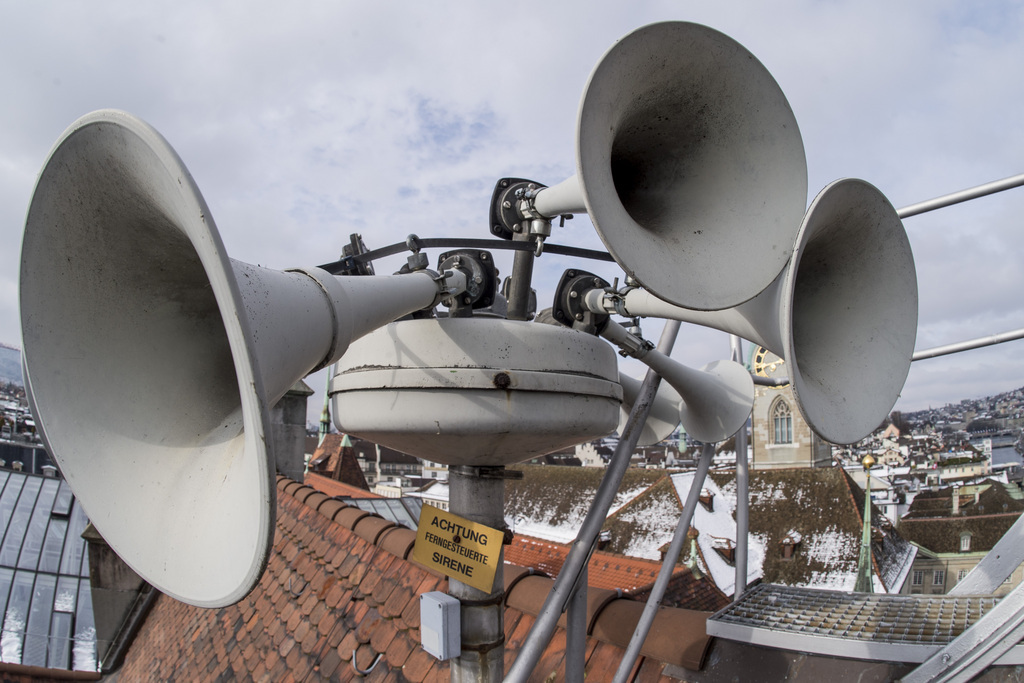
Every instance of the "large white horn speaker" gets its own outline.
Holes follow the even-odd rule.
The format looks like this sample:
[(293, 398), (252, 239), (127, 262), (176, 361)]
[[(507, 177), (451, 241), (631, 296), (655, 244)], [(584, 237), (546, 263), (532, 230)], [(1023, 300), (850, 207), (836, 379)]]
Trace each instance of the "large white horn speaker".
[(667, 301), (693, 309), (717, 311), (750, 299), (773, 281), (788, 261), (807, 198), (807, 173), (803, 144), (795, 118), (785, 96), (766, 68), (745, 48), (727, 36), (705, 26), (681, 21), (648, 25), (623, 37), (605, 54), (591, 75), (579, 106), (576, 148), (576, 176), (536, 194), (534, 209), (544, 217), (587, 211), (606, 247), (625, 272)]
[[(918, 307), (917, 279), (911, 247), (898, 214), (883, 194), (869, 183), (855, 179), (842, 179), (829, 184), (813, 201), (804, 218), (790, 264), (771, 286), (752, 300), (727, 311), (697, 312), (672, 305), (638, 289), (625, 294), (624, 307), (629, 314), (658, 316), (715, 327), (762, 345), (784, 358), (803, 415), (815, 432), (831, 443), (848, 444), (864, 438), (882, 423), (899, 396), (908, 374), (916, 338)], [(603, 298), (599, 289), (587, 294), (588, 305)]]
[(340, 357), (351, 340), (406, 313), (431, 304), (437, 289), (429, 275), (338, 279), (318, 269), (282, 273), (228, 259), (209, 210), (184, 165), (166, 141), (144, 122), (122, 112), (100, 111), (78, 120), (61, 136), (40, 173), (28, 213), (22, 251), (20, 293), (24, 359), (35, 415), (48, 448), (92, 521), (110, 545), (139, 574), (162, 591), (191, 604), (213, 607), (234, 603), (254, 587), (266, 565), (274, 528), (274, 458), (267, 448), (270, 408), (301, 376)]
[[(721, 441), (736, 433), (745, 423), (751, 412), (754, 394), (754, 384), (749, 372), (740, 364), (727, 360), (715, 361), (696, 371), (685, 366), (655, 349), (650, 349), (635, 357), (658, 373), (681, 397), (680, 422), (687, 433), (699, 442), (712, 443)], [(611, 321), (600, 330), (601, 336), (619, 347), (629, 347), (630, 335), (618, 324)]]

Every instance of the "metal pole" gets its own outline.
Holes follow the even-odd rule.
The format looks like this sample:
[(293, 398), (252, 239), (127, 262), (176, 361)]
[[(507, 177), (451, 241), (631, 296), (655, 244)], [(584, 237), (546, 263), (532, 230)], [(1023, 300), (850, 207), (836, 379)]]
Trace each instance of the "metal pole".
[[(507, 308), (507, 319), (512, 320), (527, 320), (529, 316), (529, 304), (535, 256), (533, 251), (517, 251), (514, 256), (512, 272), (509, 286)], [(527, 228), (528, 221), (524, 221), (520, 224), (521, 232), (513, 234), (513, 241), (522, 242), (531, 242), (531, 236)]]
[(714, 456), (715, 444), (703, 444), (700, 460), (681, 515), (672, 540), (647, 603), (616, 673), (613, 683), (626, 683), (652, 625), (661, 601), (665, 593), (685, 541), (701, 490)]
[[(536, 620), (506, 678), (506, 683), (523, 683), (528, 680), (551, 638), (560, 616), (564, 610), (583, 568), (589, 560), (590, 554), (628, 465), (660, 382), (660, 377), (653, 370), (648, 370), (635, 403), (622, 433), (614, 454), (576, 539), (556, 580)], [(668, 321), (665, 325), (657, 349), (666, 355), (670, 353), (680, 326), (679, 321)]]
[(984, 184), (901, 208), (897, 212), (901, 219), (942, 208), (1024, 185), (1024, 173), (1000, 180)]
[(584, 679), (587, 630), (587, 597), (589, 570), (588, 563), (583, 566), (576, 589), (568, 604), (566, 629), (567, 633), (565, 659), (565, 677), (566, 683), (583, 683)]
[[(747, 428), (746, 422), (735, 435), (736, 455), (736, 522), (737, 526), (736, 547), (734, 600), (738, 600), (746, 590), (747, 585), (749, 514), (749, 474)], [(733, 361), (744, 364), (742, 340), (737, 335), (730, 335), (731, 348)]]
[(966, 341), (914, 352), (912, 360), (917, 361), (985, 347), (1005, 342), (1024, 338), (1024, 328)]
[[(461, 602), (461, 655), (450, 662), (450, 678), (453, 683), (496, 683), (502, 680), (504, 653), (503, 613), (504, 591), (502, 550), (498, 560), (492, 592), (480, 591), (453, 578), (449, 579), (449, 593)], [(452, 512), (475, 522), (497, 529), (504, 529), (504, 467), (481, 467), (459, 466), (450, 468), (449, 475), (450, 507)]]

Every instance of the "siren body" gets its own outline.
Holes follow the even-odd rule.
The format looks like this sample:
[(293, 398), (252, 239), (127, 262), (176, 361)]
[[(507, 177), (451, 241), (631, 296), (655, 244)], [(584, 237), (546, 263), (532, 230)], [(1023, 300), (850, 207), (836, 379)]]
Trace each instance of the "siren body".
[(796, 397), (811, 428), (824, 439), (835, 444), (850, 444), (867, 436), (882, 423), (896, 402), (908, 374), (916, 338), (918, 290), (910, 242), (894, 208), (880, 191), (860, 179), (841, 179), (830, 184), (817, 195), (804, 216), (789, 265), (771, 285), (753, 299), (729, 310), (697, 311), (682, 308), (637, 288), (611, 295), (593, 288), (584, 297), (585, 306), (592, 311), (668, 318), (716, 328), (744, 338), (768, 348), (786, 361)]
[(267, 446), (270, 407), (301, 377), (338, 359), (354, 339), (405, 314), (434, 304), (441, 295), (438, 282), (426, 272), (390, 277), (336, 277), (316, 268), (281, 272), (228, 259), (207, 204), (179, 157), (156, 131), (135, 117), (117, 111), (99, 111), (79, 119), (61, 136), (40, 173), (28, 213), (21, 255), (20, 296), (25, 369), (33, 410), (46, 446), (102, 537), (142, 577), (162, 591), (191, 604), (212, 607), (235, 603), (254, 587), (264, 570), (273, 538), (275, 465)]
[(753, 407), (754, 385), (749, 372), (740, 364), (726, 360), (712, 362), (698, 370), (688, 368), (655, 349), (637, 350), (636, 339), (618, 324), (610, 321), (599, 331), (602, 336), (658, 373), (681, 396), (680, 421), (687, 434), (699, 441), (709, 443), (721, 441), (736, 433), (747, 421)]
[(603, 56), (591, 74), (580, 102), (577, 125), (575, 175), (552, 187), (525, 191), (518, 214), (525, 219), (551, 218), (564, 214), (587, 212), (605, 246), (625, 272), (660, 297), (675, 304), (701, 310), (720, 310), (750, 299), (772, 282), (788, 261), (807, 197), (807, 173), (803, 144), (793, 112), (770, 72), (740, 44), (709, 27), (681, 21), (647, 25), (623, 37)]
[(617, 361), (614, 351), (598, 338), (565, 327), (493, 318), (446, 318), (397, 321), (357, 340), (337, 366), (329, 387), (337, 429), (421, 458), (452, 465), (495, 466), (511, 464), (610, 434), (616, 427), (623, 391), (617, 381)]

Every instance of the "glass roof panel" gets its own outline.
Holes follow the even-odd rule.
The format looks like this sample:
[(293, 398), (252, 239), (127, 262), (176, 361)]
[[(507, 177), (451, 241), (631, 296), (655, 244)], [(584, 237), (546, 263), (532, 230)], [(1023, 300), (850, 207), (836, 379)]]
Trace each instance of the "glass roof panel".
[(51, 618), (57, 577), (49, 574), (37, 574), (30, 608), (25, 637), (22, 661), (23, 665), (46, 667)]
[(7, 528), (3, 544), (0, 548), (0, 565), (14, 567), (20, 554), (22, 542), (32, 514), (39, 489), (41, 488), (42, 480), (36, 477), (28, 477), (23, 487)]
[(53, 504), (59, 485), (59, 481), (55, 479), (45, 479), (42, 484), (22, 545), (18, 561), (18, 568), (35, 570), (38, 566), (41, 552), (51, 514)]
[(62, 612), (74, 613), (76, 608), (79, 580), (75, 578), (64, 576), (59, 576), (57, 584), (57, 588), (54, 600), (54, 610)]
[(61, 480), (59, 491), (53, 506), (53, 514), (56, 515), (66, 517), (70, 514), (73, 495), (71, 488), (66, 481)]
[(63, 547), (68, 525), (68, 520), (52, 517), (48, 526), (38, 566), (39, 571), (57, 573), (59, 570)]
[[(78, 576), (82, 576), (82, 557), (84, 553), (85, 541), (80, 536), (89, 522), (80, 504), (76, 499), (73, 506), (61, 560), (60, 573)], [(87, 576), (87, 567), (84, 575)]]
[(35, 574), (27, 571), (16, 571), (14, 578), (0, 636), (0, 658), (3, 662), (20, 664), (22, 659), (22, 651), (23, 639), (31, 603)]
[(81, 535), (89, 521), (64, 480), (19, 472), (0, 471), (0, 582), (0, 661), (34, 666), (96, 672), (96, 636), (84, 541)]
[[(14, 576), (14, 570), (9, 568), (0, 568), (0, 616), (6, 613), (7, 602)], [(3, 622), (2, 617), (0, 619), (0, 626)]]
[(73, 624), (73, 614), (55, 611), (52, 615), (50, 630), (51, 645), (48, 653), (46, 666), (50, 668), (68, 669), (70, 664), (71, 646), (71, 631)]
[(15, 506), (26, 478), (24, 475), (18, 475), (12, 474), (9, 478), (0, 497), (0, 523), (4, 533), (8, 530), (13, 512)]
[(72, 669), (79, 671), (97, 671), (96, 636), (95, 625), (90, 592), (90, 586), (88, 578), (82, 578), (80, 582), (80, 596), (75, 623), (74, 643), (72, 653)]

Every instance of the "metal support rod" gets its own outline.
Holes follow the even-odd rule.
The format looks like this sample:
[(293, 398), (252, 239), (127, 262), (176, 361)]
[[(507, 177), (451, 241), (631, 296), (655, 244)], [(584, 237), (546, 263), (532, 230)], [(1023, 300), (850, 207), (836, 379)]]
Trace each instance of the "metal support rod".
[[(506, 683), (523, 683), (528, 680), (551, 638), (560, 616), (564, 610), (579, 576), (589, 559), (597, 537), (605, 521), (642, 430), (661, 379), (654, 371), (648, 370), (615, 451), (593, 501), (563, 566), (539, 614), (506, 678)], [(666, 355), (670, 353), (680, 326), (679, 321), (666, 321), (657, 349)]]
[[(502, 680), (504, 661), (504, 633), (503, 614), (504, 590), (502, 549), (497, 565), (491, 592), (482, 591), (449, 577), (449, 594), (461, 602), (461, 655), (450, 662), (450, 678), (453, 683), (496, 683)], [(454, 513), (475, 522), (497, 529), (504, 529), (504, 480), (502, 476), (503, 467), (482, 467), (460, 466), (449, 469), (450, 510)]]
[(584, 564), (575, 590), (568, 604), (566, 629), (567, 633), (565, 657), (565, 683), (584, 683), (587, 630), (587, 596), (589, 576), (589, 562)]
[[(514, 258), (508, 293), (507, 318), (511, 320), (527, 320), (529, 316), (529, 305), (535, 256), (533, 251), (516, 251)], [(524, 228), (521, 232), (513, 235), (513, 241), (521, 242), (526, 241), (532, 241), (529, 232)]]
[(917, 361), (984, 347), (1024, 338), (1024, 328), (1019, 329), (966, 341), (914, 352), (912, 360)]
[(705, 480), (714, 456), (715, 445), (708, 443), (703, 445), (700, 460), (681, 515), (650, 595), (624, 655), (617, 670), (613, 683), (626, 683), (652, 625), (686, 539), (692, 518)]
[[(746, 421), (735, 436), (736, 458), (736, 522), (737, 526), (735, 572), (735, 585), (733, 599), (737, 600), (746, 591), (748, 566), (749, 498), (749, 474), (747, 428)], [(737, 335), (730, 335), (732, 361), (739, 363), (744, 363), (742, 341)]]
[(1020, 584), (974, 624), (900, 680), (906, 683), (943, 682), (968, 682), (994, 663), (1019, 642), (1024, 633), (1024, 584)]
[(921, 202), (899, 209), (897, 213), (901, 219), (942, 208), (1024, 185), (1024, 173), (984, 184)]

